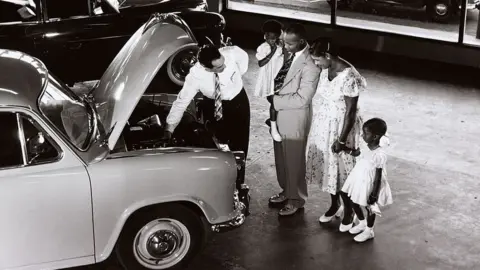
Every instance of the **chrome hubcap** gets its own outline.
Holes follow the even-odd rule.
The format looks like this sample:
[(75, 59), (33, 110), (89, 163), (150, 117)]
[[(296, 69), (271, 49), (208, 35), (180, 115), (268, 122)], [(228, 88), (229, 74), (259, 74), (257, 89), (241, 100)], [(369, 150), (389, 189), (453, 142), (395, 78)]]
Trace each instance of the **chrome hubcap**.
[(435, 11), (438, 15), (443, 16), (447, 14), (448, 9), (447, 5), (443, 4), (436, 4), (435, 9)]
[(191, 242), (189, 231), (181, 222), (171, 219), (157, 219), (146, 224), (137, 234), (135, 238), (133, 249), (135, 257), (140, 264), (149, 269), (166, 269), (180, 263), (188, 252)]

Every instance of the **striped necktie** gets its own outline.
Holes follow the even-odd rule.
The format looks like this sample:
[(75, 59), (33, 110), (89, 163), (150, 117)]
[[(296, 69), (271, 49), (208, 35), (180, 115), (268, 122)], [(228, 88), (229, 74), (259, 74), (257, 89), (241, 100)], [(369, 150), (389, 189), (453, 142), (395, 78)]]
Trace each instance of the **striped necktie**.
[(287, 60), (284, 63), (274, 80), (274, 91), (276, 92), (280, 89), (281, 89), (284, 83), (284, 81), (293, 61), (294, 57), (293, 58), (294, 54), (291, 54)]
[(215, 105), (214, 116), (217, 121), (221, 120), (223, 116), (222, 103), (222, 98), (220, 88), (220, 84), (219, 77), (217, 73), (214, 73), (215, 77), (215, 88), (214, 99)]

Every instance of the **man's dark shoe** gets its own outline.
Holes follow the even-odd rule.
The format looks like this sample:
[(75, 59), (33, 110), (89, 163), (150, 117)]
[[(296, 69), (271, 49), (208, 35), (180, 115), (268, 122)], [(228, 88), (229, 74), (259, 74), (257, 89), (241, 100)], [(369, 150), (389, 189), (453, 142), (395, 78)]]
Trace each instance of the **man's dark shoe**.
[(277, 194), (278, 195), (273, 195), (273, 196), (269, 198), (269, 207), (275, 208), (279, 208), (283, 207), (286, 202), (287, 202), (287, 198), (283, 195)]
[(292, 216), (302, 210), (303, 210), (303, 207), (301, 207), (299, 208), (289, 204), (288, 203), (285, 207), (280, 210), (278, 214), (281, 216)]

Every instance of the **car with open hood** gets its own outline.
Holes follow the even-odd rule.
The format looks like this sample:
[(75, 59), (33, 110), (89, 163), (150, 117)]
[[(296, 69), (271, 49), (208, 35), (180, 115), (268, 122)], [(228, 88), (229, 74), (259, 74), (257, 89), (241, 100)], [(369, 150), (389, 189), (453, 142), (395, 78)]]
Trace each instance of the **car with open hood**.
[(0, 118), (3, 128), (0, 134), (3, 149), (0, 153), (0, 216), (5, 217), (0, 224), (0, 269), (56, 269), (98, 263), (112, 257), (117, 258), (125, 269), (172, 269), (188, 263), (201, 249), (212, 232), (220, 232), (236, 228), (244, 223), (248, 214), (248, 186), (237, 182), (238, 172), (244, 165), (244, 153), (218, 149), (214, 136), (203, 126), (200, 113), (194, 101), (182, 120), (181, 127), (172, 136), (176, 139), (165, 142), (143, 133), (156, 132), (165, 126), (165, 112), (175, 95), (168, 94), (151, 97), (143, 95), (156, 74), (174, 53), (197, 42), (188, 25), (174, 13), (155, 14), (135, 32), (119, 52), (93, 89), (82, 95), (77, 94), (48, 70), (40, 60), (22, 52), (0, 49), (0, 70), (9, 70), (0, 74)]
[[(206, 0), (56, 0), (0, 0), (0, 48), (22, 51), (41, 60), (47, 67), (51, 71), (65, 83), (72, 85), (76, 82), (98, 80), (123, 46), (138, 28), (155, 12), (166, 13), (175, 12), (190, 25), (192, 31), (199, 43), (206, 42), (207, 37), (216, 44), (220, 45), (225, 24), (223, 16), (217, 13), (209, 12)], [(193, 46), (182, 49), (171, 57), (159, 75), (169, 78), (173, 85), (181, 86), (189, 69), (194, 62), (197, 48)]]

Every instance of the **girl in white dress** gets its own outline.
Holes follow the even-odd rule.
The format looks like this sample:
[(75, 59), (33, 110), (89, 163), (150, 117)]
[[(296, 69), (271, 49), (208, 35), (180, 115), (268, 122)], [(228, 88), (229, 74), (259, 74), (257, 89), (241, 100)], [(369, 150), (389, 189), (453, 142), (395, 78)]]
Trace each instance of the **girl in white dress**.
[[(353, 210), (349, 202), (349, 198), (340, 191), (349, 173), (353, 168), (356, 159), (349, 155), (344, 158), (341, 151), (344, 147), (357, 148), (362, 126), (361, 112), (358, 105), (359, 96), (366, 88), (366, 81), (352, 65), (338, 56), (328, 40), (319, 39), (312, 45), (311, 56), (316, 64), (322, 68), (316, 92), (312, 100), (312, 121), (307, 141), (306, 178), (309, 183), (318, 183), (322, 191), (330, 193), (331, 199), (331, 204), (328, 210), (319, 219), (320, 223), (330, 222), (334, 218), (344, 214), (339, 230), (344, 233), (351, 228), (353, 221)], [(345, 206), (341, 206), (340, 197), (341, 196)]]
[[(389, 144), (389, 140), (386, 134), (387, 130), (387, 126), (384, 120), (377, 118), (372, 118), (363, 124), (363, 141), (358, 149), (344, 149), (344, 151), (358, 158), (355, 166), (349, 175), (342, 188), (342, 192), (347, 193), (353, 204), (353, 208), (358, 219), (359, 223), (348, 231), (352, 234), (359, 234), (353, 239), (358, 242), (363, 242), (373, 238), (374, 236), (373, 228), (376, 215), (381, 215), (379, 207), (389, 205), (393, 203), (392, 195), (390, 187), (387, 181), (386, 167), (387, 157), (385, 149)], [(366, 222), (361, 206), (367, 208), (367, 217)]]
[[(283, 51), (283, 46), (280, 39), (282, 32), (283, 25), (279, 22), (275, 20), (269, 20), (264, 23), (262, 29), (264, 36), (265, 42), (260, 45), (257, 49), (256, 57), (258, 61), (259, 69), (254, 95), (258, 97), (267, 97), (274, 94), (274, 80), (281, 68), (284, 62)], [(277, 114), (272, 105), (270, 108), (270, 132), (274, 141), (281, 141), (281, 137), (278, 131), (276, 123), (276, 114)]]

